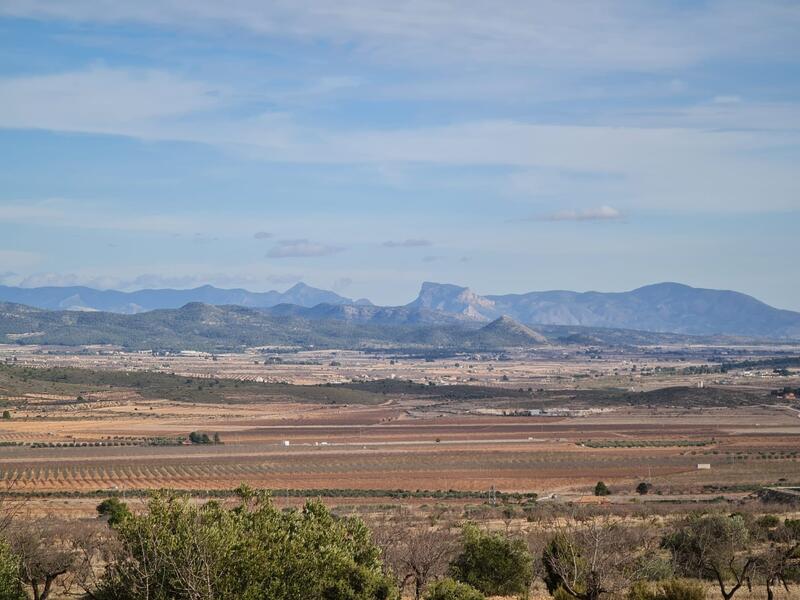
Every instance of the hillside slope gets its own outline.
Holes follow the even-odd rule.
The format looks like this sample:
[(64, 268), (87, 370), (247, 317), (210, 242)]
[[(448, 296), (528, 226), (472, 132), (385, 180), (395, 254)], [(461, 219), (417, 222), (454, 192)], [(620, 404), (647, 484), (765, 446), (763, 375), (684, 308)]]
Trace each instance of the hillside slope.
[(286, 291), (251, 292), (243, 289), (222, 289), (207, 285), (192, 289), (148, 289), (130, 292), (111, 290), (99, 290), (81, 286), (24, 288), (7, 286), (0, 286), (0, 302), (16, 303), (49, 310), (68, 310), (103, 311), (130, 314), (168, 308), (179, 308), (191, 302), (199, 302), (212, 305), (234, 305), (258, 308), (275, 306), (284, 302), (309, 307), (322, 303), (335, 304), (351, 304), (352, 300), (330, 291), (312, 287), (302, 283), (297, 283)]
[(551, 291), (516, 294), (479, 296), (467, 288), (452, 285), (425, 282), (417, 299), (408, 305), (420, 308), (435, 308), (459, 314), (471, 315), (478, 320), (489, 321), (505, 314), (522, 323), (537, 325), (572, 325), (697, 335), (727, 335), (772, 338), (800, 338), (800, 313), (774, 308), (747, 295), (738, 292), (697, 288), (675, 283), (656, 284), (621, 293)]
[[(260, 310), (237, 306), (215, 306), (198, 303), (190, 303), (178, 309), (163, 309), (130, 315), (104, 312), (69, 311), (49, 311), (21, 305), (0, 303), (0, 342), (25, 344), (74, 345), (108, 344), (133, 349), (197, 350), (218, 351), (260, 346), (310, 346), (336, 348), (354, 348), (400, 346), (466, 350), (489, 349), (535, 345), (530, 337), (513, 328), (484, 331), (460, 324), (434, 325), (413, 322), (392, 324), (349, 321), (331, 318), (311, 319), (289, 314), (278, 316)], [(283, 306), (286, 313), (302, 313), (302, 307)]]

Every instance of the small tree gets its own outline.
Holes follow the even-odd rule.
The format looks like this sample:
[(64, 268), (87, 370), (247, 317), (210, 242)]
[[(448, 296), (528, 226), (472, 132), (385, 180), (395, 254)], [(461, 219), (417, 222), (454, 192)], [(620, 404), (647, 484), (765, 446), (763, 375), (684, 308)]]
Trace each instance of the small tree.
[(664, 541), (664, 546), (672, 552), (674, 562), (678, 571), (689, 577), (710, 579), (715, 581), (724, 600), (730, 600), (752, 574), (756, 563), (752, 551), (752, 540), (744, 519), (739, 515), (729, 516), (717, 514), (701, 516), (693, 515), (677, 525)]
[(107, 517), (108, 525), (114, 527), (131, 515), (129, 507), (117, 497), (112, 497), (102, 501), (96, 508), (99, 517)]
[(603, 481), (598, 481), (594, 489), (594, 496), (607, 496), (611, 493), (609, 489)]
[(581, 521), (569, 521), (559, 528), (544, 550), (542, 558), (544, 569), (544, 580), (549, 592), (562, 598), (566, 596), (582, 600), (596, 600), (606, 594), (619, 595), (633, 583), (646, 577), (649, 569), (647, 558), (653, 555), (654, 539), (651, 534), (652, 527), (627, 527), (622, 522), (609, 518)]
[(30, 587), (34, 600), (46, 600), (53, 591), (53, 585), (76, 565), (77, 555), (71, 544), (65, 523), (49, 518), (23, 522), (13, 524), (9, 529), (8, 536), (13, 553), (19, 558), (19, 572), (21, 582)]
[(194, 444), (211, 444), (211, 438), (206, 433), (202, 433), (197, 431), (190, 432), (189, 438), (190, 442)]
[(415, 527), (407, 522), (405, 527), (395, 529), (391, 535), (385, 537), (388, 543), (384, 544), (384, 559), (395, 574), (402, 591), (409, 583), (413, 585), (415, 599), (419, 600), (423, 589), (429, 581), (444, 576), (456, 549), (455, 537), (446, 530), (436, 530), (425, 527)]
[(774, 587), (780, 585), (789, 593), (789, 584), (800, 580), (800, 528), (796, 527), (792, 521), (787, 519), (783, 524), (775, 515), (766, 515), (756, 521), (755, 533), (759, 538), (761, 548), (756, 556), (754, 568), (753, 579), (764, 585), (767, 595), (767, 600), (774, 600)]
[(2, 419), (6, 420), (10, 420), (11, 418), (11, 414), (9, 410), (4, 410), (2, 414)]
[(450, 566), (451, 575), (456, 579), (468, 584), (487, 595), (507, 596), (517, 594), (527, 594), (533, 579), (532, 558), (525, 541), (497, 533), (485, 533), (472, 524), (467, 524), (462, 531), (462, 551)]
[(636, 488), (636, 492), (641, 495), (645, 495), (649, 492), (650, 486), (648, 483), (643, 481), (638, 484)]
[(427, 590), (424, 597), (425, 600), (485, 600), (485, 596), (473, 587), (467, 584), (456, 581), (450, 578), (445, 578), (430, 585)]

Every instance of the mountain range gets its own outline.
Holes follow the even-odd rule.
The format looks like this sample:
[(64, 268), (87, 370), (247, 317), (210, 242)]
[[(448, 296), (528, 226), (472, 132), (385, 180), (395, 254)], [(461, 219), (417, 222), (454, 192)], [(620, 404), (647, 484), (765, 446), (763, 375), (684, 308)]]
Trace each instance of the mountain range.
[(469, 350), (494, 350), (512, 347), (529, 347), (548, 342), (542, 335), (505, 317), (480, 327), (473, 323), (439, 324), (412, 319), (391, 324), (381, 320), (373, 322), (332, 318), (308, 318), (287, 313), (284, 305), (274, 311), (237, 306), (216, 306), (199, 303), (189, 303), (178, 309), (161, 309), (135, 314), (125, 314), (96, 311), (51, 311), (18, 304), (0, 303), (0, 342), (23, 344), (66, 345), (116, 345), (132, 350), (190, 350), (225, 351), (264, 346), (290, 346), (338, 348), (398, 348)]
[(522, 294), (494, 295), (481, 296), (464, 287), (426, 282), (422, 286), (419, 296), (410, 306), (439, 310), (479, 321), (488, 321), (505, 315), (523, 323), (535, 325), (575, 325), (697, 335), (730, 335), (775, 338), (800, 338), (800, 313), (774, 308), (750, 296), (732, 291), (696, 288), (676, 283), (662, 283), (641, 287), (631, 291), (615, 293), (558, 291), (533, 292)]
[(370, 327), (453, 328), (472, 330), (499, 319), (505, 337), (510, 327), (533, 344), (546, 326), (617, 329), (688, 335), (720, 335), (778, 339), (800, 339), (800, 313), (775, 308), (739, 292), (696, 288), (676, 283), (661, 283), (619, 293), (550, 291), (500, 295), (480, 295), (464, 286), (424, 282), (416, 299), (404, 306), (376, 306), (365, 300), (354, 301), (336, 293), (299, 283), (284, 292), (252, 292), (241, 289), (226, 290), (208, 286), (187, 290), (162, 289), (125, 292), (78, 287), (25, 288), (0, 286), (0, 301), (54, 311), (79, 312), (97, 311), (130, 315), (166, 309), (177, 309), (193, 303), (208, 305), (256, 309), (266, 318), (307, 323), (332, 321)]
[(365, 300), (353, 301), (334, 292), (315, 288), (302, 283), (297, 283), (286, 291), (253, 292), (242, 289), (222, 289), (207, 285), (191, 289), (146, 289), (129, 292), (113, 290), (99, 290), (82, 286), (29, 288), (6, 286), (0, 286), (0, 301), (26, 305), (49, 310), (102, 311), (126, 314), (134, 314), (158, 309), (179, 308), (189, 303), (196, 302), (212, 305), (233, 305), (257, 308), (264, 308), (286, 303), (309, 307), (323, 303), (335, 305), (369, 303)]

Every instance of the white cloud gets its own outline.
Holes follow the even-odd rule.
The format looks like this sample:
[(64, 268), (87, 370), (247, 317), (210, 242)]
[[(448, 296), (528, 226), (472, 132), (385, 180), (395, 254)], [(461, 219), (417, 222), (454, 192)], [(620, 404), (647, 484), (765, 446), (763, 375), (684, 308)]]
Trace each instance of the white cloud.
[(563, 65), (610, 65), (627, 68), (669, 68), (713, 58), (727, 52), (750, 57), (767, 52), (780, 52), (791, 58), (795, 49), (800, 12), (795, 4), (776, 0), (760, 2), (756, 11), (748, 1), (717, 1), (673, 6), (617, 0), (588, 0), (566, 3), (555, 0), (508, 0), (497, 4), (473, 0), (400, 3), (389, 0), (345, 0), (338, 2), (264, 2), (257, 0), (237, 0), (221, 3), (211, 0), (175, 0), (166, 3), (155, 0), (109, 3), (103, 0), (7, 0), (0, 5), (0, 14), (32, 18), (114, 23), (134, 22), (199, 31), (218, 31), (225, 28), (246, 30), (259, 36), (277, 37), (313, 43), (321, 41), (352, 48), (371, 60), (414, 62), (424, 66), (434, 62), (534, 64), (548, 68)]
[(158, 137), (157, 123), (162, 119), (208, 110), (219, 105), (224, 94), (219, 88), (195, 81), (188, 81), (166, 72), (155, 70), (129, 70), (94, 67), (86, 70), (34, 76), (13, 77), (0, 79), (0, 126), (10, 128), (27, 128)]
[[(291, 119), (272, 115), (235, 121), (211, 121), (203, 125), (153, 121), (139, 132), (145, 137), (193, 141), (229, 147), (261, 160), (301, 163), (369, 165), (382, 169), (389, 165), (478, 166), (510, 168), (509, 185), (524, 170), (565, 172), (558, 184), (571, 197), (588, 186), (585, 179), (570, 174), (585, 174), (606, 179), (601, 184), (615, 189), (614, 198), (626, 199), (620, 207), (668, 208), (692, 212), (712, 211), (789, 210), (796, 208), (798, 189), (795, 163), (769, 151), (787, 149), (800, 143), (800, 129), (785, 129), (800, 117), (800, 109), (787, 107), (778, 117), (770, 116), (769, 106), (738, 121), (741, 128), (733, 130), (728, 127), (743, 110), (742, 104), (709, 104), (692, 112), (676, 113), (647, 122), (647, 116), (640, 117), (641, 124), (612, 126), (550, 125), (511, 120), (480, 120), (435, 127), (335, 131), (294, 125)], [(187, 216), (146, 215), (118, 218), (103, 216), (110, 229), (180, 231), (201, 229), (186, 223)], [(0, 211), (0, 219), (26, 216), (35, 218), (38, 210), (46, 220), (56, 220), (58, 206), (5, 206)], [(80, 130), (85, 114), (72, 119), (63, 111), (61, 130)], [(783, 118), (784, 129), (742, 130), (744, 124), (780, 126)], [(67, 211), (59, 218), (80, 228), (87, 225)], [(123, 124), (114, 131), (124, 135), (139, 135)], [(43, 122), (52, 122), (53, 116), (42, 115)], [(252, 232), (252, 224), (241, 224)]]
[[(120, 231), (186, 236), (196, 242), (210, 241), (220, 235), (240, 236), (243, 232), (252, 231), (252, 220), (245, 217), (222, 217), (218, 215), (144, 213), (140, 211), (131, 214), (107, 209), (114, 201), (101, 201), (89, 202), (63, 198), (52, 198), (41, 200), (19, 200), (0, 204), (0, 222), (28, 224), (37, 226)], [(196, 233), (187, 235), (187, 229)]]
[(276, 258), (309, 257), (328, 256), (341, 252), (346, 248), (339, 246), (329, 245), (312, 242), (306, 239), (295, 239), (293, 240), (281, 240), (267, 253), (267, 257)]
[(390, 240), (383, 243), (383, 247), (394, 248), (404, 248), (427, 247), (432, 245), (432, 242), (426, 239), (405, 239), (407, 240), (395, 241)]
[[(724, 96), (693, 106), (596, 117), (589, 125), (547, 124), (517, 119), (475, 118), (445, 125), (361, 130), (307, 125), (291, 114), (235, 112), (240, 91), (158, 70), (122, 69), (97, 66), (77, 71), (0, 79), (0, 127), (115, 134), (150, 140), (175, 140), (211, 144), (269, 161), (365, 165), (390, 173), (415, 164), (443, 167), (496, 167), (508, 171), (506, 188), (533, 199), (549, 194), (528, 172), (559, 172), (556, 195), (572, 198), (591, 195), (595, 202), (613, 202), (625, 211), (632, 207), (697, 211), (792, 210), (797, 204), (796, 160), (781, 158), (800, 143), (800, 106), (791, 103), (759, 104)], [(688, 21), (680, 8), (661, 16), (661, 9), (619, 2), (586, 3), (580, 11), (557, 2), (508, 2), (499, 7), (469, 1), (455, 10), (448, 2), (417, 5), (354, 1), (331, 4), (237, 2), (221, 5), (206, 0), (107, 4), (89, 0), (66, 3), (37, 0), (11, 0), (0, 5), (5, 14), (84, 21), (132, 21), (180, 27), (235, 26), (266, 35), (290, 36), (302, 40), (357, 40), (377, 55), (391, 51), (398, 39), (400, 51), (415, 54), (450, 55), (513, 64), (519, 54), (556, 65), (561, 60), (585, 66), (588, 55), (615, 68), (628, 68), (630, 60), (646, 62), (649, 68), (734, 51), (758, 45), (778, 55), (788, 34), (796, 35), (800, 10), (779, 2), (764, 2), (756, 12), (739, 2), (711, 2)], [(211, 231), (213, 224), (191, 225), (185, 215), (93, 216), (83, 219), (55, 205), (0, 205), (0, 221), (36, 220), (76, 227), (103, 226), (111, 229), (171, 232)], [(363, 84), (356, 76), (319, 77), (305, 90), (309, 93), (329, 93)], [(743, 28), (722, 40), (707, 34), (718, 23)], [(476, 82), (493, 89), (471, 71), (459, 73), (470, 96)], [(680, 78), (666, 84), (668, 74), (658, 85), (680, 91), (687, 85)], [(633, 20), (645, 26), (621, 33)], [(608, 178), (587, 183), (582, 174)], [(597, 36), (613, 40), (611, 45), (596, 44)], [(509, 96), (528, 97), (512, 86)], [(689, 36), (696, 44), (680, 45), (683, 36)], [(761, 39), (761, 30), (770, 32), (771, 40)], [(595, 184), (602, 186), (602, 194), (592, 193)]]
[(550, 221), (554, 222), (563, 221), (575, 221), (579, 222), (590, 221), (602, 221), (617, 220), (621, 219), (623, 215), (617, 209), (604, 205), (597, 208), (592, 208), (581, 210), (571, 210), (559, 211), (551, 214), (534, 217), (528, 220)]
[(741, 97), (734, 95), (718, 95), (713, 98), (712, 102), (716, 104), (738, 104), (742, 102)]

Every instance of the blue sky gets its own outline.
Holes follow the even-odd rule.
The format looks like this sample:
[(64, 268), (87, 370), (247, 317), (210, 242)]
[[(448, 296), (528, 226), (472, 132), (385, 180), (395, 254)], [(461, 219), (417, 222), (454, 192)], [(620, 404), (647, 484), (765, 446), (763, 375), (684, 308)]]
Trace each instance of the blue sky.
[(289, 2), (181, 0), (133, 2), (5, 0), (0, 6), (0, 277), (5, 284), (38, 285), (86, 284), (104, 288), (187, 287), (205, 283), (258, 290), (283, 289), (299, 281), (388, 304), (409, 302), (423, 280), (460, 283), (485, 294), (557, 289), (619, 291), (662, 280), (743, 291), (777, 306), (800, 311), (800, 168), (800, 5), (796, 2), (554, 2), (391, 1)]

